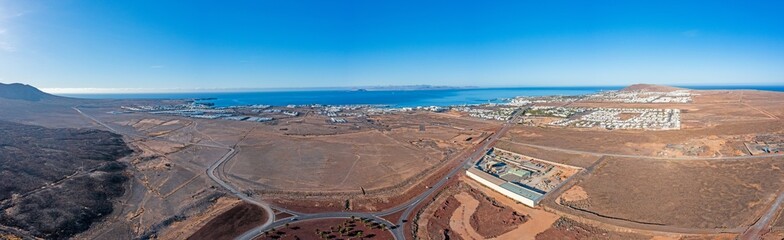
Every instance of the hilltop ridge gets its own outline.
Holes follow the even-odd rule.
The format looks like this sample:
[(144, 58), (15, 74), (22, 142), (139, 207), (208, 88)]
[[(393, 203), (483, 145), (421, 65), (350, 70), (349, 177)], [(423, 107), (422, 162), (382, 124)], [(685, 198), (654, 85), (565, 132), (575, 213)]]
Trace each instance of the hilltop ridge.
[(30, 85), (18, 83), (9, 83), (11, 84), (0, 83), (0, 98), (12, 99), (16, 100), (35, 101), (60, 99), (64, 97), (60, 97), (46, 93)]

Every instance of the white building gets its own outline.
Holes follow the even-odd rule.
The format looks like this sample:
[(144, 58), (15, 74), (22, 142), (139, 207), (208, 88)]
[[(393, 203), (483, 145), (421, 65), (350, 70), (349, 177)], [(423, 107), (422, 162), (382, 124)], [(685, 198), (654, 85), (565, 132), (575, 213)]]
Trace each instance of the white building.
[(467, 176), (492, 189), (514, 200), (524, 204), (530, 207), (535, 207), (544, 195), (544, 194), (537, 192), (503, 180), (473, 167), (466, 171)]

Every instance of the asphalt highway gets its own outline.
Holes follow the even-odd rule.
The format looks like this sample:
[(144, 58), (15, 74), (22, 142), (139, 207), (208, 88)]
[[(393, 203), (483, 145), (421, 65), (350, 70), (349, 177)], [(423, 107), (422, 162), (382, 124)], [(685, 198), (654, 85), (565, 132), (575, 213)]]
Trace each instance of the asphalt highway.
[(769, 209), (755, 224), (751, 226), (737, 238), (739, 239), (746, 240), (752, 240), (761, 239), (763, 234), (769, 230), (771, 222), (774, 220), (777, 214), (781, 208), (781, 206), (784, 201), (784, 193), (781, 193), (775, 200)]
[[(262, 207), (269, 217), (265, 223), (246, 232), (235, 239), (248, 240), (256, 238), (268, 230), (281, 227), (288, 223), (310, 220), (342, 218), (349, 218), (353, 217), (370, 219), (376, 222), (386, 225), (396, 240), (406, 239), (404, 230), (410, 216), (419, 204), (441, 189), (449, 179), (470, 166), (490, 149), (509, 129), (519, 116), (519, 112), (514, 114), (513, 118), (505, 123), (501, 129), (487, 138), (482, 145), (466, 158), (464, 162), (451, 170), (443, 178), (423, 192), (410, 200), (397, 206), (377, 212), (329, 212), (308, 214), (296, 212), (255, 199), (239, 191), (230, 184), (222, 180), (215, 172), (219, 167), (234, 156), (238, 152), (233, 147), (196, 143), (181, 143), (201, 146), (227, 149), (229, 151), (206, 170), (207, 175), (221, 187), (233, 195), (248, 203)], [(569, 153), (632, 158), (646, 160), (734, 160), (776, 157), (774, 156), (740, 156), (705, 158), (674, 158), (602, 153), (567, 149), (523, 143), (513, 143), (542, 149)], [(769, 209), (755, 224), (751, 226), (737, 238), (741, 239), (759, 239), (764, 232), (770, 227), (771, 222), (784, 204), (784, 193), (781, 193), (775, 200)], [(85, 117), (113, 132), (118, 134), (146, 139), (155, 139), (170, 142), (174, 142), (169, 139), (139, 135), (135, 133), (123, 133), (74, 107), (73, 109)], [(404, 211), (397, 223), (392, 223), (382, 217), (391, 215), (400, 211)], [(294, 216), (276, 220), (274, 210), (290, 214)]]
[[(378, 212), (330, 212), (310, 214), (294, 214), (294, 216), (278, 220), (269, 225), (265, 225), (257, 227), (248, 231), (237, 238), (239, 240), (250, 240), (255, 238), (272, 228), (283, 226), (287, 223), (308, 220), (339, 218), (349, 218), (353, 216), (360, 218), (367, 218), (386, 225), (396, 240), (402, 240), (406, 239), (404, 230), (410, 216), (417, 206), (434, 193), (440, 190), (450, 178), (471, 165), (489, 150), (497, 140), (507, 132), (519, 115), (519, 113), (515, 113), (511, 120), (507, 121), (500, 130), (494, 133), (485, 140), (481, 147), (477, 148), (463, 163), (454, 168), (446, 175), (435, 184), (414, 198), (400, 205)], [(389, 215), (400, 211), (404, 211), (397, 223), (392, 223), (382, 217)]]
[[(275, 219), (275, 214), (271, 207), (268, 203), (254, 199), (241, 192), (215, 175), (216, 169), (222, 164), (233, 157), (236, 153), (236, 148), (216, 145), (195, 143), (180, 143), (185, 144), (226, 149), (229, 151), (222, 156), (219, 160), (213, 163), (206, 171), (208, 177), (218, 184), (218, 185), (245, 202), (259, 206), (267, 213), (268, 217), (265, 223), (259, 226), (265, 228), (271, 225)], [(147, 136), (140, 135), (133, 133), (123, 133), (91, 116), (83, 112), (75, 106), (73, 109), (83, 116), (115, 133), (131, 137), (135, 137), (145, 139), (160, 139), (160, 140), (172, 142), (171, 140)]]

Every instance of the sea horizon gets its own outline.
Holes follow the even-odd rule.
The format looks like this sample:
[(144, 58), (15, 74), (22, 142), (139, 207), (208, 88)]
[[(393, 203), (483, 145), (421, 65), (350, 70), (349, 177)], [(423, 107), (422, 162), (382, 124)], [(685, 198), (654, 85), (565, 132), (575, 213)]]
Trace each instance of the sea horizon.
[[(95, 93), (55, 94), (60, 96), (93, 99), (204, 99), (218, 107), (242, 106), (247, 105), (270, 105), (274, 106), (319, 104), (326, 105), (383, 105), (395, 107), (440, 106), (470, 105), (488, 103), (501, 103), (505, 99), (523, 96), (530, 97), (559, 95), (564, 96), (584, 95), (603, 91), (620, 90), (627, 86), (558, 87), (485, 87), (463, 88), (455, 87), (449, 88), (441, 86), (441, 88), (415, 89), (379, 89), (349, 88), (311, 89), (307, 90), (303, 89), (272, 91), (207, 92), (136, 93)], [(771, 91), (784, 91), (784, 86), (766, 85), (712, 85), (701, 85), (697, 86), (677, 86), (697, 90), (739, 90), (743, 89)]]

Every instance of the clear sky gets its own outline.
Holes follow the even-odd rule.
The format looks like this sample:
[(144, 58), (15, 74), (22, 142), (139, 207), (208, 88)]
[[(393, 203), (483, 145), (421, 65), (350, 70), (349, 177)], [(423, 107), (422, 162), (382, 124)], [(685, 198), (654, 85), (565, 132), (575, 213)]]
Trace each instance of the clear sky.
[(517, 1), (489, 3), (485, 1), (211, 1), (74, 1), (70, 0), (18, 1), (0, 0), (0, 82), (22, 82), (45, 88), (281, 88), (424, 84), (464, 86), (561, 86), (622, 85), (641, 82), (679, 85), (784, 84), (784, 4), (780, 1)]

